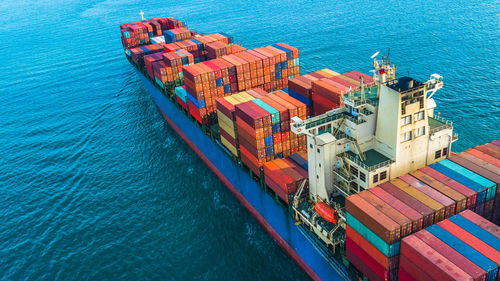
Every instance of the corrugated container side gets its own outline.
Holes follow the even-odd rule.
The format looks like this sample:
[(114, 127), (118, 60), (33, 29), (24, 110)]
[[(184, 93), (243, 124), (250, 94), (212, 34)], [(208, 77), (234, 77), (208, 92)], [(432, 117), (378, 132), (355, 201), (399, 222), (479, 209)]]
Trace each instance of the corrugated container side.
[(473, 212), (469, 210), (462, 211), (459, 215), (467, 219), (480, 227), (496, 237), (500, 239), (500, 227), (487, 220)]
[(412, 231), (412, 223), (409, 219), (394, 208), (367, 190), (358, 193), (361, 197), (373, 206), (378, 210), (382, 212), (391, 219), (395, 222), (402, 226), (400, 232), (402, 237), (409, 235)]
[(445, 257), (467, 273), (471, 276), (477, 281), (484, 281), (486, 278), (486, 272), (461, 254), (439, 239), (426, 230), (425, 229), (414, 234), (414, 235), (420, 239), (436, 251)]
[(431, 226), (434, 222), (434, 210), (433, 210), (423, 203), (411, 196), (395, 186), (388, 182), (379, 185), (382, 189), (400, 200), (418, 212), (423, 215), (423, 227)]
[[(476, 165), (488, 170), (489, 171), (494, 174), (498, 176), (500, 175), (500, 167), (486, 161), (471, 154), (466, 151), (461, 153), (457, 155), (475, 164)], [(495, 180), (489, 179), (496, 183), (497, 181), (498, 180)], [(497, 183), (497, 187), (498, 187), (498, 183)], [(495, 179), (497, 179), (496, 176)]]
[[(467, 227), (467, 225), (457, 224), (449, 220), (445, 220), (437, 224), (440, 226), (451, 234), (458, 238), (465, 243), (474, 249), (479, 252), (492, 261), (499, 264), (500, 257), (500, 253), (492, 247), (480, 240), (478, 233), (471, 233)], [(465, 220), (462, 216), (461, 218)]]
[(427, 166), (419, 170), (425, 173), (425, 174), (430, 176), (440, 182), (446, 185), (460, 193), (464, 195), (467, 199), (466, 208), (470, 208), (476, 205), (477, 197), (477, 192), (470, 188), (460, 183), (433, 169)]
[(346, 198), (345, 205), (346, 211), (355, 217), (365, 225), (369, 227), (372, 231), (385, 241), (387, 244), (391, 244), (400, 239), (400, 232), (401, 226), (385, 215), (356, 194), (357, 195), (352, 195)]
[(346, 249), (345, 254), (348, 261), (355, 267), (364, 275), (370, 280), (373, 281), (384, 281), (384, 279), (380, 278), (373, 270), (368, 267), (365, 262), (361, 260), (358, 256), (348, 249)]
[(422, 229), (423, 221), (423, 216), (415, 210), (387, 192), (380, 187), (376, 186), (367, 190), (391, 206), (410, 219), (412, 223), (412, 231), (415, 232)]
[(398, 279), (401, 281), (416, 281), (416, 279), (415, 279), (403, 268), (399, 268), (398, 275)]
[(387, 268), (385, 268), (381, 265), (366, 252), (350, 239), (346, 236), (345, 244), (346, 250), (349, 250), (355, 254), (379, 277), (384, 280), (397, 280), (397, 270), (393, 270), (391, 273)]
[(400, 242), (399, 241), (390, 245), (389, 245), (372, 231), (368, 228), (362, 223), (349, 213), (346, 213), (346, 218), (347, 224), (373, 245), (381, 252), (388, 257), (392, 257), (398, 255), (399, 253)]
[(447, 218), (455, 214), (456, 208), (456, 202), (438, 191), (431, 187), (423, 183), (414, 177), (406, 174), (398, 177), (415, 188), (441, 204), (445, 207), (445, 213), (444, 218)]
[(408, 280), (429, 281), (436, 281), (430, 277), (426, 274), (425, 270), (424, 270), (416, 265), (405, 256), (401, 256), (400, 259), (400, 269), (399, 271), (400, 281), (407, 280), (402, 278), (406, 277), (404, 276), (406, 275), (401, 275), (402, 271), (404, 271), (412, 278)]
[(387, 269), (397, 269), (399, 261), (399, 255), (395, 256), (389, 258), (381, 252), (372, 244), (357, 232), (353, 228), (346, 224), (346, 237), (350, 239), (354, 242), (367, 253), (382, 266)]
[(486, 280), (490, 281), (497, 279), (498, 267), (494, 262), (490, 260), (480, 253), (453, 235), (448, 232), (438, 225), (433, 225), (425, 229), (428, 231), (439, 239), (444, 242), (471, 261), (480, 267), (487, 272)]
[(456, 202), (455, 209), (457, 213), (465, 209), (467, 205), (467, 198), (462, 194), (450, 187), (442, 183), (428, 175), (422, 171), (418, 170), (409, 174), (426, 184), (448, 197)]
[(417, 266), (422, 269), (433, 279), (442, 281), (447, 280), (472, 280), (472, 277), (458, 267), (446, 258), (437, 252), (432, 248), (417, 237), (413, 235), (404, 238), (401, 242), (401, 256), (405, 256)]
[(438, 162), (430, 165), (431, 168), (464, 185), (478, 193), (477, 197), (476, 204), (477, 205), (484, 203), (486, 199), (487, 189), (479, 184), (478, 184), (470, 179), (454, 170), (444, 166)]
[[(447, 159), (445, 159), (438, 162), (439, 164), (444, 166), (455, 171), (468, 178), (472, 181), (479, 185), (488, 190), (486, 196), (485, 201), (488, 200), (492, 199), (492, 195), (496, 193), (496, 184), (493, 182), (455, 163)], [(493, 191), (495, 188), (495, 192), (491, 192)]]
[(445, 206), (441, 204), (424, 193), (411, 186), (400, 179), (395, 179), (390, 181), (390, 183), (411, 196), (426, 205), (430, 208), (434, 210), (434, 222), (440, 221), (440, 220), (444, 219), (445, 211)]

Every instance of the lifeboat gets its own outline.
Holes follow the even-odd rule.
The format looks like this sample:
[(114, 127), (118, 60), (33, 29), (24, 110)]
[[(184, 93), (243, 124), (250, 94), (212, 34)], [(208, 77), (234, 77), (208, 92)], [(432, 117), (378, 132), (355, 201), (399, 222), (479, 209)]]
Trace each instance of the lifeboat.
[(315, 209), (318, 214), (327, 221), (332, 223), (335, 224), (336, 224), (338, 220), (338, 216), (336, 210), (331, 207), (325, 203), (321, 202), (319, 202), (315, 204)]

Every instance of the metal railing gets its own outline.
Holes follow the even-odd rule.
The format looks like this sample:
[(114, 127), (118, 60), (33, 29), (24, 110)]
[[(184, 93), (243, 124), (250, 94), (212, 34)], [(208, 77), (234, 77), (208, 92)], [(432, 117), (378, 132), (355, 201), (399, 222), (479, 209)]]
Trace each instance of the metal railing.
[(351, 182), (356, 179), (355, 178), (353, 175), (349, 175), (341, 171), (341, 169), (333, 169), (333, 172), (336, 174), (345, 181), (347, 182)]
[(343, 97), (343, 101), (344, 103), (353, 107), (358, 107), (367, 104), (369, 104), (375, 107), (378, 105), (378, 100), (371, 100), (365, 99), (366, 100), (357, 99), (350, 99), (347, 95)]
[[(317, 120), (312, 119), (308, 119), (306, 124), (304, 128), (309, 129), (313, 127), (320, 126), (323, 124), (330, 122), (335, 121), (343, 117), (345, 113), (341, 112), (339, 113), (330, 115), (326, 114), (321, 115), (321, 117), (316, 119)], [(325, 115), (327, 116), (322, 116)]]
[(377, 164), (372, 165), (368, 165), (364, 163), (359, 159), (351, 155), (346, 153), (346, 157), (353, 162), (359, 166), (370, 172), (379, 168), (384, 167), (394, 162), (395, 161), (391, 160), (390, 159)]
[(430, 117), (428, 118), (433, 119), (442, 123), (444, 123), (443, 124), (437, 127), (433, 128), (430, 129), (430, 134), (434, 134), (445, 129), (453, 128), (453, 122), (442, 117), (438, 116), (433, 116), (435, 117)]
[(360, 118), (359, 114), (357, 117), (354, 117), (349, 115), (345, 115), (346, 119), (358, 125), (367, 122), (364, 119)]

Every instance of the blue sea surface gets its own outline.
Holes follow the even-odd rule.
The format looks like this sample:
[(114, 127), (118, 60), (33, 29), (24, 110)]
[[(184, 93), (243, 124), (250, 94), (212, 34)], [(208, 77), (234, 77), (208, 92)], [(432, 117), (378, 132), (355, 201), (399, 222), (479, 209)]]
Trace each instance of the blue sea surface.
[(392, 62), (397, 64), (399, 75), (410, 75), (423, 82), (433, 73), (444, 75), (445, 87), (434, 96), (442, 116), (452, 120), (460, 138), (452, 150), (457, 151), (500, 138), (499, 120), (500, 6), (498, 1), (421, 1), (302, 1), (206, 1), (62, 0), (21, 1), (5, 0), (0, 2), (1, 65), (0, 94), (0, 280), (303, 280), (308, 278), (260, 226), (216, 177), (163, 120), (135, 70), (123, 56), (118, 24), (139, 20), (140, 9), (146, 17), (171, 16), (186, 21), (189, 27), (204, 33), (227, 32), (248, 49), (283, 42), (300, 48), (301, 73), (327, 68), (340, 72), (358, 70), (368, 73), (371, 66), (370, 55), (379, 50), (386, 54), (389, 47)]

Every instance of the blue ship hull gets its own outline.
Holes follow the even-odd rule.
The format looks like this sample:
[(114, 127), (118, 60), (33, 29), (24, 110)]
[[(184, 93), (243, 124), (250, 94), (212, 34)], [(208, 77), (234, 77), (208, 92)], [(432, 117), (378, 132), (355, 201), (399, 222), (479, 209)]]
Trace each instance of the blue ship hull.
[(295, 225), (294, 219), (288, 214), (288, 210), (276, 202), (273, 197), (260, 187), (258, 183), (243, 169), (225, 153), (223, 149), (190, 120), (188, 116), (173, 103), (146, 77), (138, 70), (140, 77), (166, 120), (170, 125), (180, 136), (197, 154), (267, 231), (273, 238), (297, 263), (313, 280), (350, 280), (349, 276), (343, 264), (330, 257), (321, 249), (303, 227)]

